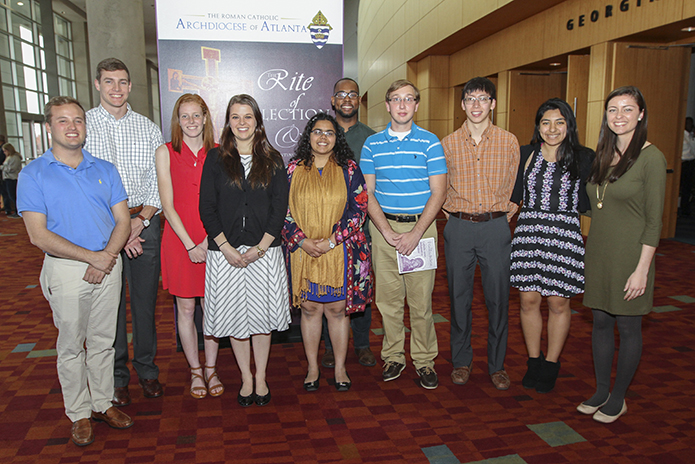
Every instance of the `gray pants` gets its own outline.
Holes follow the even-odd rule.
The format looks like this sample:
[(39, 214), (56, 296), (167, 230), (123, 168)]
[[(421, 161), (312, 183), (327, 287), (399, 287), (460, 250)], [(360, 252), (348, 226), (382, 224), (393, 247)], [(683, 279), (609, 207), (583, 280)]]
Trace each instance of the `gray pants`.
[(116, 336), (114, 344), (115, 350), (114, 383), (116, 388), (127, 386), (131, 377), (127, 364), (129, 358), (128, 353), (126, 299), (126, 281), (129, 287), (133, 338), (133, 366), (140, 379), (157, 379), (160, 371), (154, 362), (157, 348), (157, 342), (155, 320), (155, 311), (161, 265), (160, 258), (160, 215), (155, 215), (150, 221), (150, 226), (142, 231), (140, 237), (145, 240), (142, 244), (143, 254), (133, 259), (128, 258), (125, 252), (121, 252), (123, 260), (123, 282), (118, 313)]
[(451, 341), (452, 361), (454, 368), (468, 366), (472, 363), (473, 353), (471, 345), (473, 288), (476, 264), (480, 264), (484, 295), (488, 313), (489, 326), (488, 333), (488, 368), (490, 374), (503, 369), (508, 337), (508, 313), (510, 285), (511, 232), (505, 216), (482, 223), (475, 223), (450, 216), (444, 231), (446, 264), (451, 305)]

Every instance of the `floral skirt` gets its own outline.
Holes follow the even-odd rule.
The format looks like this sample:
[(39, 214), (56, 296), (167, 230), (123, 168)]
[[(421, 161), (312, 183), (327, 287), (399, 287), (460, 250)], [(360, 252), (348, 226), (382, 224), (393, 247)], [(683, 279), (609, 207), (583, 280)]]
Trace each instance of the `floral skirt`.
[(584, 291), (584, 243), (581, 232), (578, 214), (566, 212), (555, 212), (521, 209), (512, 241), (511, 268), (511, 285), (521, 291), (538, 292), (543, 296), (558, 296), (569, 298)]

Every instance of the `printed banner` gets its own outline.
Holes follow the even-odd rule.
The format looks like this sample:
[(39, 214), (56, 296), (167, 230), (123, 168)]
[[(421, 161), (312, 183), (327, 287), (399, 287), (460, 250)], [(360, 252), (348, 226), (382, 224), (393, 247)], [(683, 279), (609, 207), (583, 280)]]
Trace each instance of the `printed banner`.
[(331, 0), (292, 2), (273, 0), (251, 2), (200, 0), (194, 3), (177, 0), (160, 0), (156, 2), (162, 129), (166, 140), (170, 140), (170, 121), (175, 102), (184, 93), (198, 93), (210, 107), (217, 140), (223, 128), (227, 104), (233, 95), (244, 93), (254, 96), (261, 108), (269, 141), (283, 154), (286, 162), (291, 156), (308, 119), (318, 112), (331, 112), (330, 100), (335, 82), (343, 76), (343, 0)]

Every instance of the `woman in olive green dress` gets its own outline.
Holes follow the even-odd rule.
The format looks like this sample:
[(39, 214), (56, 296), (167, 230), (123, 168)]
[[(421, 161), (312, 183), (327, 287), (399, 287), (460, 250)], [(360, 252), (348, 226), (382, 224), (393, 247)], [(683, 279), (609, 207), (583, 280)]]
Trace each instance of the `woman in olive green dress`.
[[(655, 271), (654, 257), (661, 233), (666, 174), (666, 162), (662, 153), (647, 141), (647, 110), (643, 95), (636, 87), (629, 86), (616, 89), (608, 95), (595, 159), (587, 187), (590, 200), (592, 221), (586, 246), (584, 306), (592, 308), (593, 318), (592, 347), (597, 386), (595, 394), (577, 407), (579, 412), (592, 415), (595, 420), (605, 423), (612, 423), (627, 411), (625, 395), (640, 361), (642, 346), (641, 317), (652, 310)], [(616, 377), (612, 392), (610, 388), (611, 373), (615, 349), (614, 327), (617, 323), (620, 339)]]

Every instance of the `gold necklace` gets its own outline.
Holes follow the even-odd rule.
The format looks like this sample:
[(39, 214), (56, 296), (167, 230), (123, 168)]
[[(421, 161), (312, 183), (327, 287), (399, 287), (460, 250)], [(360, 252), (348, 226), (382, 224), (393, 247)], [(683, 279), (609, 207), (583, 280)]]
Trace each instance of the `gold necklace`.
[(605, 197), (605, 194), (607, 186), (609, 182), (607, 179), (603, 189), (603, 193), (599, 196), (599, 187), (601, 187), (597, 184), (596, 188), (597, 198), (597, 208), (602, 210), (603, 206), (603, 201)]

